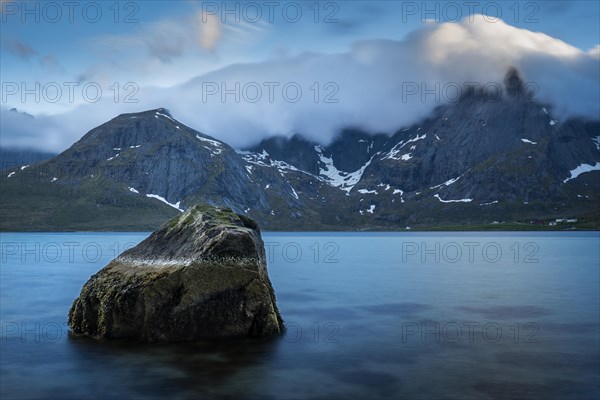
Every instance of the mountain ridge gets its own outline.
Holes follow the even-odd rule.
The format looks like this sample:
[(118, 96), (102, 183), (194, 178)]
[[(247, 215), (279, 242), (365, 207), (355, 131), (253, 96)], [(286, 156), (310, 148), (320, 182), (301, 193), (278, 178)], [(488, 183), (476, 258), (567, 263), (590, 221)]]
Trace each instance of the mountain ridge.
[[(91, 130), (64, 152), (31, 168), (3, 171), (2, 230), (26, 230), (55, 225), (57, 229), (138, 229), (157, 226), (158, 222), (198, 203), (226, 206), (255, 219), (267, 230), (329, 230), (431, 228), (442, 226), (478, 226), (499, 221), (519, 222), (548, 221), (568, 216), (578, 217), (596, 230), (599, 226), (600, 122), (573, 118), (566, 121), (554, 120), (551, 108), (525, 93), (517, 71), (509, 71), (506, 80), (506, 94), (492, 101), (484, 92), (473, 91), (453, 104), (438, 107), (427, 119), (389, 134), (375, 134), (347, 127), (329, 145), (321, 145), (298, 134), (289, 138), (271, 137), (243, 150), (235, 150), (227, 144), (179, 122), (164, 108), (120, 115)], [(83, 216), (78, 222), (69, 208), (69, 200), (77, 204)], [(19, 218), (27, 207), (35, 210), (23, 226)], [(45, 196), (54, 200), (44, 205)]]

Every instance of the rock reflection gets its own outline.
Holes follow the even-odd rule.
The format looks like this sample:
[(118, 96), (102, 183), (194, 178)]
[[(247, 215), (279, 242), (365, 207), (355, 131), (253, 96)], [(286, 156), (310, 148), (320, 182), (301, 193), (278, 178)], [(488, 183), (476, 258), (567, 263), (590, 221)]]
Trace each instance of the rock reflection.
[[(119, 374), (113, 378), (118, 381), (105, 383), (113, 386), (125, 396), (158, 396), (168, 394), (170, 398), (205, 398), (220, 397), (225, 394), (241, 398), (250, 398), (259, 397), (262, 388), (261, 377), (268, 375), (267, 370), (279, 342), (284, 338), (280, 336), (266, 339), (246, 339), (167, 343), (142, 343), (126, 340), (98, 340), (69, 334), (69, 342), (74, 362), (82, 369), (91, 370), (97, 367), (118, 369)], [(252, 381), (252, 385), (248, 385), (247, 379)]]

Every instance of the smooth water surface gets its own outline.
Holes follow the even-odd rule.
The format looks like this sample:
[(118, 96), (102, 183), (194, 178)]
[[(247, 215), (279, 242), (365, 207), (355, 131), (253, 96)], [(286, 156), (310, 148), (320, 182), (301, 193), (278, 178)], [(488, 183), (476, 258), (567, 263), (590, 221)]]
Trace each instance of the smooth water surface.
[(600, 236), (596, 233), (404, 233), (400, 234), (288, 233), (264, 233), (270, 275), (287, 328), (286, 335), (272, 340), (246, 340), (211, 343), (139, 344), (126, 341), (101, 341), (71, 336), (66, 325), (68, 310), (86, 280), (120, 252), (146, 238), (144, 233), (1, 233), (0, 304), (0, 399), (121, 399), (125, 398), (198, 399), (210, 398), (255, 399), (351, 398), (492, 399), (525, 398), (553, 399), (600, 398)]

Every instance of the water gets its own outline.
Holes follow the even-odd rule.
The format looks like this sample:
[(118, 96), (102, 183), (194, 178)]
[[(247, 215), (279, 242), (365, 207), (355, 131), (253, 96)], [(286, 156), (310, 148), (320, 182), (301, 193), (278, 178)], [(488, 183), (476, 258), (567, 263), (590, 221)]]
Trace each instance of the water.
[(599, 342), (600, 288), (600, 238), (598, 233), (458, 234), (411, 234), (264, 233), (270, 274), (288, 330), (285, 336), (269, 340), (226, 341), (214, 343), (138, 344), (127, 341), (98, 341), (69, 335), (66, 325), (67, 311), (87, 279), (121, 251), (148, 236), (141, 233), (1, 233), (0, 302), (1, 337), (0, 348), (0, 398), (5, 399), (85, 399), (162, 398), (185, 399), (215, 398), (254, 399), (350, 398), (481, 399), (529, 398), (549, 399), (600, 398), (600, 346)]

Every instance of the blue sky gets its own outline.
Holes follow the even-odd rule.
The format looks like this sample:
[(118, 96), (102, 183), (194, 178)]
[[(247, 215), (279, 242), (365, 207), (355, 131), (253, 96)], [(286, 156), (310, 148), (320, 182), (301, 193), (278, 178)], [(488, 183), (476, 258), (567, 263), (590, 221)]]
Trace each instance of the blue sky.
[[(371, 42), (384, 47), (386, 39), (396, 43), (404, 42), (411, 49), (409, 42), (426, 43), (415, 39), (433, 25), (440, 26), (446, 22), (459, 25), (470, 21), (473, 14), (483, 14), (489, 31), (494, 28), (500, 31), (504, 25), (549, 36), (555, 47), (544, 48), (545, 56), (560, 50), (561, 41), (586, 54), (594, 54), (600, 41), (600, 1), (517, 1), (476, 2), (324, 1), (267, 2), (121, 1), (75, 2), (72, 9), (63, 2), (13, 2), (1, 0), (2, 11), (0, 62), (3, 93), (1, 106), (5, 109), (14, 107), (37, 116), (61, 115), (90, 104), (76, 89), (74, 99), (68, 99), (65, 83), (97, 83), (105, 96), (115, 95), (112, 87), (116, 82), (120, 97), (127, 93), (125, 85), (132, 82), (147, 96), (152, 91), (143, 88), (173, 88), (192, 79), (232, 65), (266, 63), (272, 69), (279, 62), (316, 53), (328, 56), (355, 52), (361, 43)], [(33, 88), (35, 82), (57, 84), (65, 90), (56, 101), (36, 100), (33, 95), (23, 97), (14, 92), (15, 84)], [(99, 101), (93, 113), (104, 118), (120, 109), (104, 106)], [(411, 78), (414, 70), (397, 65), (397, 72)], [(514, 30), (511, 35), (524, 43), (530, 39)], [(155, 104), (146, 96), (140, 107)], [(478, 44), (485, 56), (486, 43), (481, 40)], [(293, 131), (299, 127), (288, 127), (282, 130)], [(497, 15), (504, 22), (495, 24)], [(493, 41), (493, 35), (485, 39)]]
[[(179, 21), (204, 11), (217, 16), (232, 29), (223, 29), (220, 38), (212, 51), (182, 51), (182, 55), (159, 61), (166, 64), (188, 63), (190, 71), (182, 75), (182, 79), (231, 63), (266, 60), (282, 54), (291, 55), (306, 51), (327, 53), (345, 51), (356, 41), (368, 39), (402, 39), (429, 19), (454, 22), (468, 16), (470, 11), (501, 17), (509, 25), (545, 33), (586, 51), (599, 43), (600, 1), (533, 1), (466, 2), (409, 2), (391, 1), (371, 2), (349, 1), (321, 1), (316, 8), (313, 1), (287, 2), (232, 2), (142, 1), (100, 2), (78, 2), (72, 9), (60, 2), (16, 2), (2, 1), (2, 79), (10, 81), (57, 79), (69, 80), (86, 78), (89, 71), (106, 64), (123, 62), (124, 57), (137, 57), (142, 63), (153, 56), (143, 51), (127, 55), (98, 44), (112, 38), (144, 35), (147, 30), (164, 21)], [(302, 10), (302, 16), (294, 23), (297, 8)], [(135, 80), (136, 70), (125, 77)], [(256, 10), (260, 10), (261, 18), (256, 21)], [(232, 30), (237, 25), (242, 28), (237, 32)], [(48, 57), (46, 61), (40, 61), (40, 57)], [(38, 56), (26, 53), (36, 51)], [(122, 43), (123, 52), (128, 48)]]

